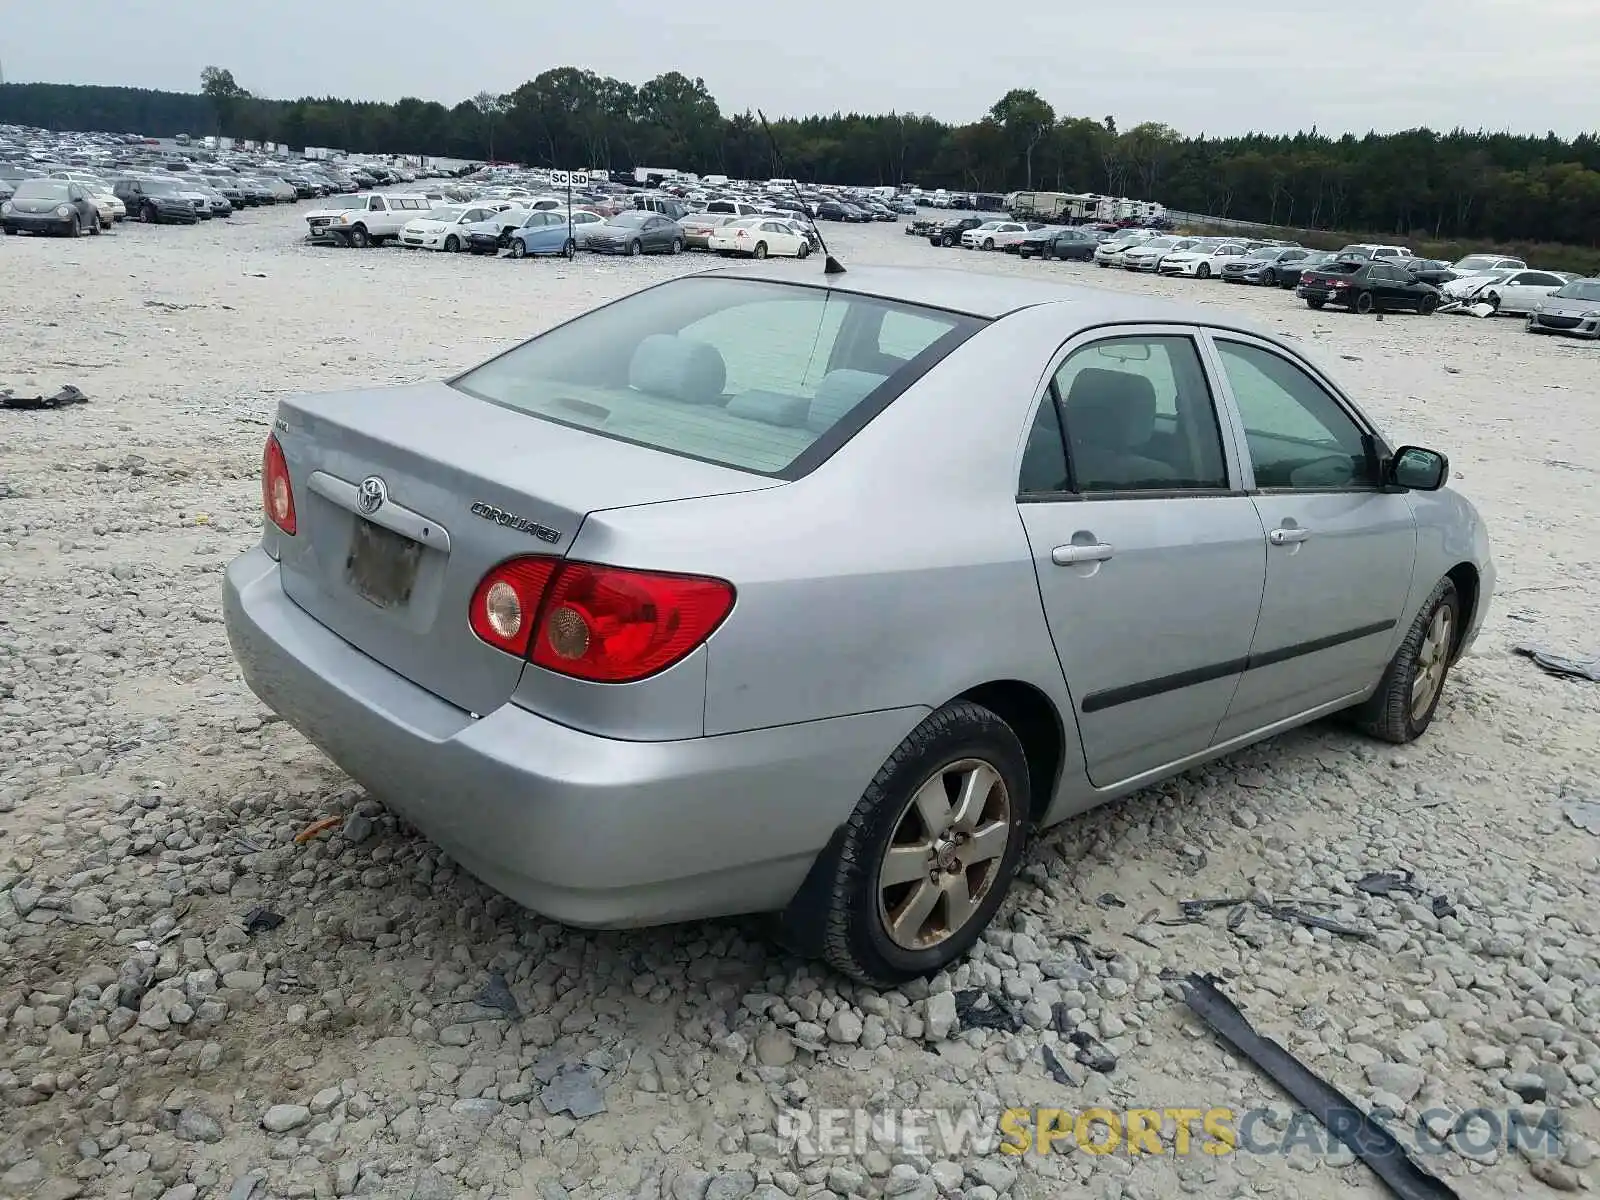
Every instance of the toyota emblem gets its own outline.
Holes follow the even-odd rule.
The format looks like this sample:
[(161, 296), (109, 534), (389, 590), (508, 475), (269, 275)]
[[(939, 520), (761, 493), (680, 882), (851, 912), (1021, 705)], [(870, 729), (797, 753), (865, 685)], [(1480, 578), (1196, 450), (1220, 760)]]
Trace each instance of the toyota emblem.
[(374, 475), (363, 480), (358, 489), (358, 507), (361, 513), (371, 515), (381, 508), (388, 498), (388, 489), (382, 478)]

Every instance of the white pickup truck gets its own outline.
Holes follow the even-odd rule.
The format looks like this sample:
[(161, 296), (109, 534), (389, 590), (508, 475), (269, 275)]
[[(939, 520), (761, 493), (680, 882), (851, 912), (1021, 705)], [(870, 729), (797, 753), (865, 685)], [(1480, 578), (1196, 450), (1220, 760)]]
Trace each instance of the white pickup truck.
[(362, 248), (379, 245), (398, 238), (406, 223), (419, 217), (433, 206), (433, 202), (421, 194), (362, 193), (330, 197), (318, 208), (306, 214), (308, 241)]

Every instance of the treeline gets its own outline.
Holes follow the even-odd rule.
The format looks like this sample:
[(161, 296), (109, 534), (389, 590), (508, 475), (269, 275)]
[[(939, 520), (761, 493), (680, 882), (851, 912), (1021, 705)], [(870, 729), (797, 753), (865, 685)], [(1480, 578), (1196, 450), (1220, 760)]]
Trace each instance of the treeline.
[(788, 175), (807, 180), (868, 185), (909, 183), (997, 193), (1022, 188), (1099, 192), (1160, 201), (1175, 210), (1296, 227), (1384, 232), (1411, 238), (1600, 245), (1600, 137), (1419, 130), (1330, 138), (1317, 132), (1225, 138), (1188, 137), (1161, 123), (1119, 130), (1114, 120), (1059, 115), (1033, 90), (1014, 89), (976, 121), (958, 126), (915, 114), (840, 114), (773, 121), (770, 139), (754, 112), (724, 114), (703, 82), (672, 71), (637, 85), (566, 67), (549, 70), (505, 95), (482, 94), (451, 107), (410, 97), (391, 104), (328, 98), (265, 100), (248, 95), (226, 71), (208, 67), (202, 94), (49, 84), (0, 85), (0, 123), (167, 136), (222, 131), (234, 137), (371, 152), (504, 160), (563, 167), (665, 166), (744, 179)]

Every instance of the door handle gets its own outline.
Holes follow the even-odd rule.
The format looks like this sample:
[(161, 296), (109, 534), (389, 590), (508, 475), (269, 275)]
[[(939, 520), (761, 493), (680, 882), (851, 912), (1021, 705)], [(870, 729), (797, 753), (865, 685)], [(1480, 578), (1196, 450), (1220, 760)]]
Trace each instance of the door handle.
[(1280, 546), (1304, 542), (1310, 535), (1310, 530), (1297, 527), (1280, 527), (1272, 530), (1269, 534), (1269, 540), (1273, 545)]
[(1052, 551), (1052, 560), (1055, 565), (1063, 566), (1083, 563), (1104, 562), (1113, 556), (1113, 547), (1105, 542), (1091, 544), (1069, 544), (1055, 547)]

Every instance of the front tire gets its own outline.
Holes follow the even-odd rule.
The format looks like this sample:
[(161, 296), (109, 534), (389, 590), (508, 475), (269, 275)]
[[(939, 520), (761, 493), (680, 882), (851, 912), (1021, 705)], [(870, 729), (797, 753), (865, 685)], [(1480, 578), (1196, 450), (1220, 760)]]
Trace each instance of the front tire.
[(371, 239), (367, 230), (362, 226), (357, 225), (348, 233), (347, 244), (351, 247), (357, 249), (365, 249), (371, 245)]
[(993, 712), (969, 701), (955, 701), (932, 713), (907, 736), (869, 784), (830, 856), (824, 901), (814, 916), (827, 962), (840, 972), (863, 982), (887, 985), (930, 974), (963, 956), (990, 923), (1018, 867), (1028, 836), (1031, 789), (1026, 757), (1015, 732)]
[(79, 238), (82, 234), (82, 227), (80, 219), (76, 213), (71, 218), (67, 236), (74, 238)]
[(643, 249), (641, 241), (635, 239), (628, 245), (628, 253), (629, 257), (642, 255)]
[(527, 256), (527, 249), (526, 242), (519, 238), (514, 238), (510, 241), (509, 250), (509, 254), (511, 258), (520, 259)]
[(986, 238), (983, 242), (982, 249), (986, 251), (993, 251), (995, 247), (995, 244), (992, 238)]
[(1208, 263), (1203, 262), (1197, 267), (1196, 274), (1197, 278), (1203, 280), (1208, 279), (1211, 275), (1211, 269)]
[(1427, 731), (1436, 711), (1459, 638), (1462, 605), (1454, 582), (1448, 577), (1442, 579), (1424, 604), (1384, 674), (1374, 695), (1350, 714), (1356, 726), (1373, 737), (1396, 744), (1410, 743)]
[(1261, 282), (1264, 286), (1273, 287), (1278, 286), (1279, 281), (1275, 269), (1268, 267), (1263, 273)]
[(461, 245), (459, 238), (453, 234), (447, 236), (442, 247), (446, 253), (456, 253), (460, 251)]
[(937, 244), (945, 248), (951, 248), (955, 246), (956, 242), (954, 235), (946, 234), (939, 239)]
[(1423, 296), (1419, 303), (1418, 312), (1424, 316), (1432, 316), (1438, 305), (1438, 297), (1431, 294), (1428, 294)]

